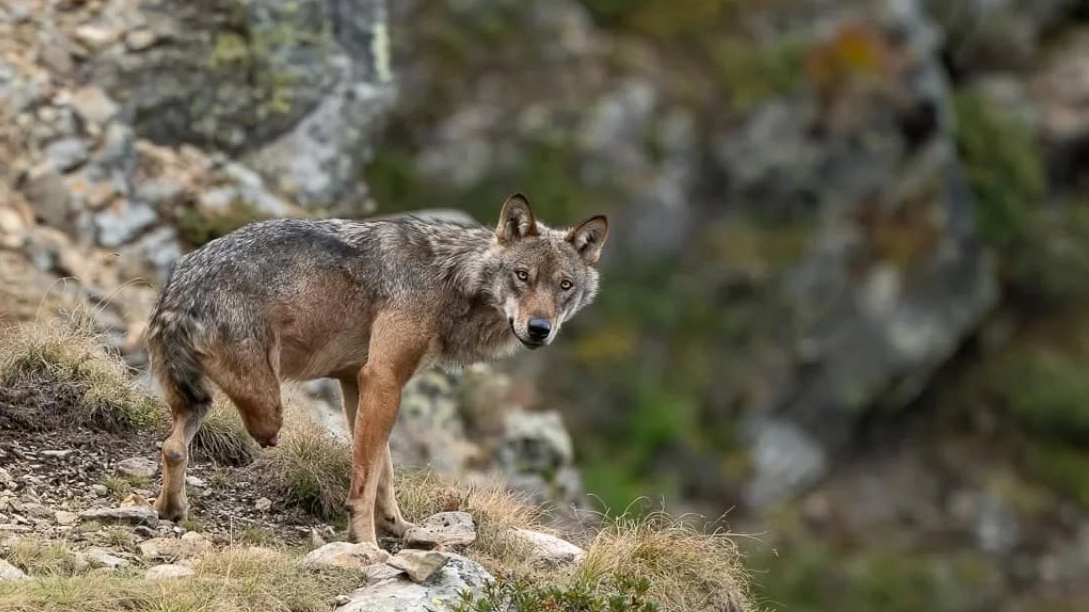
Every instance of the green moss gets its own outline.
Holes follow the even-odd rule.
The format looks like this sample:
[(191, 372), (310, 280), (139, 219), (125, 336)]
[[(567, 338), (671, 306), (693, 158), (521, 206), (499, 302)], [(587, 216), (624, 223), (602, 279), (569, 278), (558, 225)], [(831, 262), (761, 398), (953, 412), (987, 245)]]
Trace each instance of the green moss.
[(711, 38), (706, 41), (707, 51), (717, 81), (726, 92), (735, 111), (742, 113), (749, 112), (768, 99), (793, 91), (802, 81), (802, 58), (809, 42), (804, 38), (792, 35), (785, 35), (766, 41), (754, 41), (731, 37), (721, 37)]
[(1086, 476), (1089, 472), (1089, 452), (1050, 440), (1035, 440), (1028, 443), (1023, 450), (1023, 461), (1028, 472), (1062, 496), (1072, 499), (1084, 508), (1089, 508), (1089, 480)]
[(985, 240), (1000, 248), (1010, 248), (1024, 240), (1030, 216), (1040, 205), (1045, 195), (1045, 176), (1042, 152), (1031, 129), (1015, 116), (996, 107), (983, 94), (964, 90), (953, 97), (956, 122), (955, 136), (965, 171), (976, 195), (975, 217), (978, 229)]
[(256, 205), (244, 200), (235, 200), (224, 212), (213, 214), (205, 214), (191, 206), (179, 209), (176, 214), (175, 222), (181, 237), (191, 245), (199, 246), (239, 228), (247, 224), (268, 217), (257, 209)]

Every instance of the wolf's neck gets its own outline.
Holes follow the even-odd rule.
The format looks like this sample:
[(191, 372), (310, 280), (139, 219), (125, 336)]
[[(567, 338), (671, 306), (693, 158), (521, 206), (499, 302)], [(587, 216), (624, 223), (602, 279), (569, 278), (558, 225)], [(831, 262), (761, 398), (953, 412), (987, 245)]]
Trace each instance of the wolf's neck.
[(433, 247), (434, 257), (442, 282), (459, 292), (475, 297), (487, 297), (500, 268), (495, 249), (494, 232), (487, 228), (446, 227), (437, 235)]

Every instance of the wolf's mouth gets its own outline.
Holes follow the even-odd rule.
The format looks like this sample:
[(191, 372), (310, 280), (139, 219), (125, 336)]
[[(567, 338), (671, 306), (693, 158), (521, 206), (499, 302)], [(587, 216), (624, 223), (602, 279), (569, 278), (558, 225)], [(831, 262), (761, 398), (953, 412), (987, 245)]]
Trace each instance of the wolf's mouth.
[(529, 349), (534, 350), (546, 345), (546, 343), (542, 341), (537, 341), (527, 340), (521, 337), (515, 329), (513, 319), (507, 319), (512, 333), (520, 342), (524, 346)]

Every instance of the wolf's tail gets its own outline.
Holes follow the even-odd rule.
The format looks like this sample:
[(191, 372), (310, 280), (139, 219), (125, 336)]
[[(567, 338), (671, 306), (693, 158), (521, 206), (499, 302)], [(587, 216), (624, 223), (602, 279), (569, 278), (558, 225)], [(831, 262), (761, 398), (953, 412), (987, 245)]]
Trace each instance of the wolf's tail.
[(201, 410), (209, 406), (213, 399), (199, 355), (194, 336), (194, 325), (184, 316), (167, 317), (161, 310), (156, 310), (149, 323), (146, 339), (153, 373), (168, 394), (175, 398), (191, 410)]

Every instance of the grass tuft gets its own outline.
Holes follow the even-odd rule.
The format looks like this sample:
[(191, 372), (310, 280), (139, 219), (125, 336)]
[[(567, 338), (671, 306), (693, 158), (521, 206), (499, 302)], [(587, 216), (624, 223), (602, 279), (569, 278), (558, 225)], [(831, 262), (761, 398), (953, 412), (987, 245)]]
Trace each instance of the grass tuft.
[(85, 426), (106, 431), (148, 429), (164, 423), (166, 414), (161, 404), (138, 390), (125, 362), (105, 349), (105, 345), (86, 317), (76, 316), (22, 323), (0, 329), (0, 425), (13, 429), (40, 431), (76, 426)]
[(588, 545), (586, 557), (571, 578), (575, 584), (591, 589), (606, 588), (616, 580), (637, 577), (646, 579), (651, 583), (646, 597), (657, 603), (661, 612), (737, 612), (748, 609), (747, 581), (736, 544), (730, 535), (721, 531), (704, 532), (684, 517), (675, 517), (663, 512), (654, 512), (645, 516), (623, 515), (613, 518), (605, 517)]
[(134, 612), (230, 612), (251, 611), (272, 612), (324, 612), (330, 609), (330, 599), (336, 595), (348, 593), (358, 586), (358, 577), (346, 572), (332, 571), (314, 574), (301, 569), (295, 556), (267, 549), (229, 548), (208, 555), (196, 564), (196, 576), (187, 579), (150, 581), (143, 579), (137, 570), (120, 570), (108, 575), (90, 575), (71, 578), (44, 578), (39, 580), (0, 582), (0, 608), (8, 612), (115, 612), (119, 610)]
[(254, 464), (255, 469), (270, 479), (274, 489), (287, 500), (324, 520), (335, 520), (345, 515), (345, 502), (351, 477), (351, 452), (348, 443), (328, 431), (320, 424), (300, 416), (285, 420), (284, 432), (279, 446), (261, 455)]
[(256, 458), (260, 448), (247, 431), (235, 406), (221, 394), (217, 394), (216, 400), (193, 440), (192, 449), (195, 456), (217, 464), (236, 467), (251, 464)]

